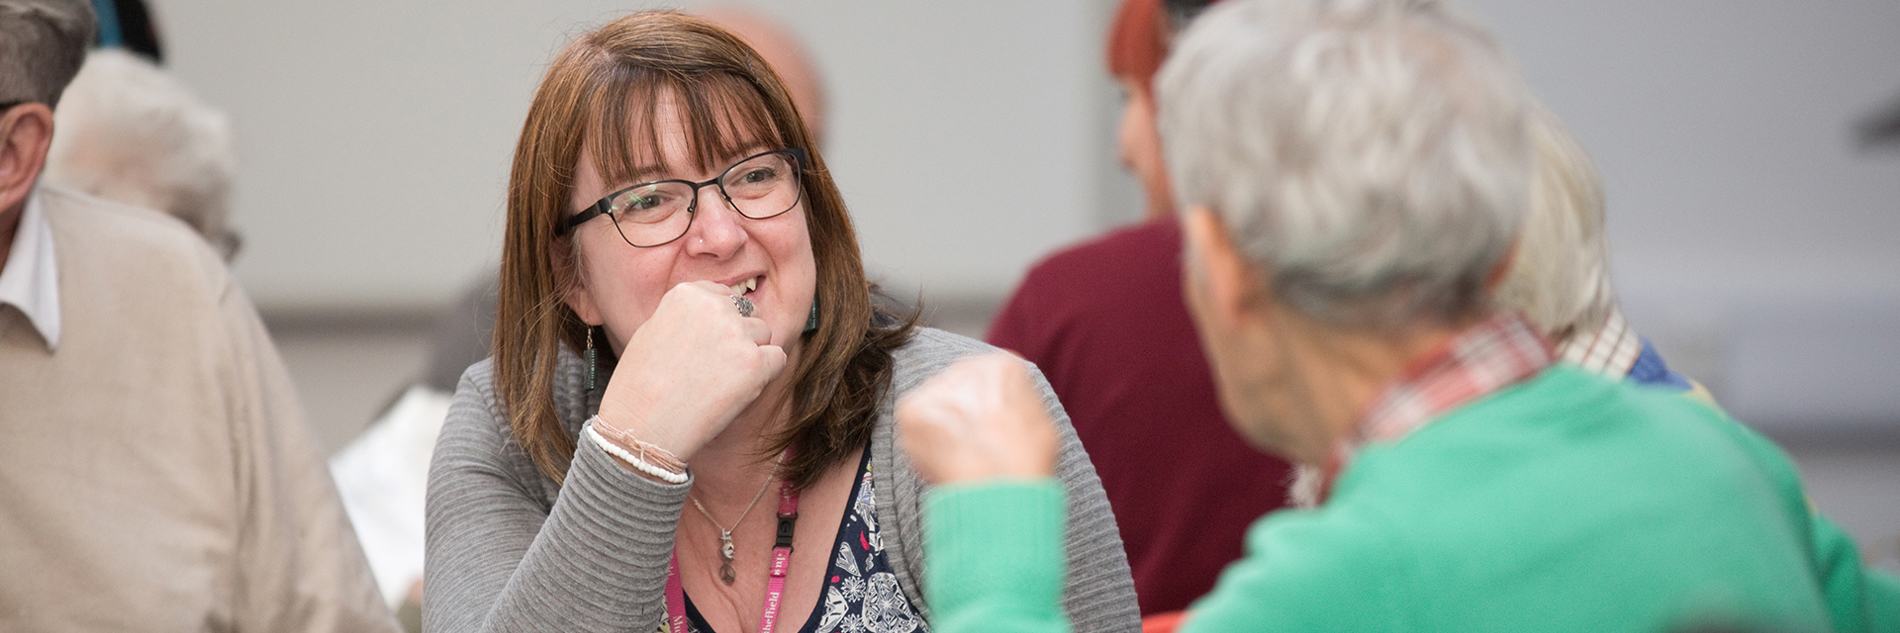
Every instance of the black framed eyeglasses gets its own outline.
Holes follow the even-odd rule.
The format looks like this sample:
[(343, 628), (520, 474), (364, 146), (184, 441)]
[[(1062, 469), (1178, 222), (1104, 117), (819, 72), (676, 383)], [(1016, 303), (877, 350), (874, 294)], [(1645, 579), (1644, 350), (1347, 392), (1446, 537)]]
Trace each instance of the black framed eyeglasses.
[(19, 101), (0, 102), (0, 112), (5, 112), (16, 106), (30, 102), (26, 100), (17, 100)]
[(730, 166), (713, 179), (702, 182), (673, 179), (642, 183), (613, 192), (560, 224), (559, 233), (564, 235), (597, 216), (605, 215), (613, 219), (615, 227), (629, 245), (639, 248), (660, 246), (676, 240), (688, 231), (695, 216), (699, 188), (716, 186), (723, 199), (744, 217), (757, 220), (769, 219), (789, 211), (802, 200), (802, 170), (807, 160), (805, 149), (795, 147), (764, 152), (747, 157)]

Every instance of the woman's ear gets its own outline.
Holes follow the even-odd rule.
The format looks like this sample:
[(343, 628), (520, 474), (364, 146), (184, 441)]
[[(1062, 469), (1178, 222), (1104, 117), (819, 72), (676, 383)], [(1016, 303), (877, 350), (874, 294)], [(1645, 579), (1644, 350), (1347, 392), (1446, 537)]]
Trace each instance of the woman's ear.
[(604, 323), (601, 313), (588, 285), (588, 276), (578, 262), (578, 250), (569, 237), (556, 243), (550, 250), (550, 258), (556, 279), (571, 279), (563, 296), (563, 302), (588, 326), (598, 326)]

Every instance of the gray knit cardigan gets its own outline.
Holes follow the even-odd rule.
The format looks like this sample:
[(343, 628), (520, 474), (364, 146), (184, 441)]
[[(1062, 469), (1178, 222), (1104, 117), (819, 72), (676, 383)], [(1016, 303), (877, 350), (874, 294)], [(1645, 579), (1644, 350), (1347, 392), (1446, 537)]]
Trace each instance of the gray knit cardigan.
[[(461, 380), (433, 455), (428, 486), (424, 630), (431, 632), (496, 631), (656, 631), (665, 616), (663, 589), (677, 524), (691, 484), (669, 485), (629, 473), (592, 443), (580, 442), (563, 486), (542, 475), (514, 441), (494, 390), (491, 360), (471, 366)], [(1054, 394), (1038, 371), (1034, 376), (1062, 437), (1057, 472), (1069, 495), (1064, 606), (1076, 632), (1140, 631), (1139, 615), (1130, 570), (1110, 508), (1098, 478)], [(894, 441), (893, 401), (962, 356), (994, 350), (981, 342), (922, 327), (912, 341), (896, 351), (892, 384), (881, 403), (870, 447), (877, 511), (898, 583), (925, 618), (931, 618), (924, 591), (921, 502), (927, 487)], [(576, 438), (586, 417), (580, 358), (564, 352), (555, 385), (556, 412)]]

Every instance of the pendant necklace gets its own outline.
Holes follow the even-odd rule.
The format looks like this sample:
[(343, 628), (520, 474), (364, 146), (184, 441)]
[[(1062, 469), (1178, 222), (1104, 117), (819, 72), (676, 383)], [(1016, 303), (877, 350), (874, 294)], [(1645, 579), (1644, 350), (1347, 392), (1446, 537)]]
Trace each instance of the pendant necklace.
[[(698, 511), (720, 531), (721, 544), (720, 553), (722, 564), (720, 571), (720, 579), (728, 586), (736, 581), (736, 572), (733, 565), (735, 550), (731, 537), (731, 530), (719, 524), (696, 498), (689, 493), (688, 497)], [(746, 508), (733, 524), (732, 529), (736, 529), (755, 506), (764, 493), (770, 486), (784, 457), (782, 453), (774, 462), (774, 468)]]
[[(775, 633), (792, 551), (792, 544), (798, 512), (799, 494), (791, 480), (781, 481), (776, 534), (764, 603), (761, 608), (761, 617), (758, 633)], [(667, 608), (667, 619), (663, 629), (665, 633), (686, 633), (690, 630), (683, 584), (680, 574), (676, 547), (675, 554), (670, 560), (665, 592)], [(722, 532), (722, 557), (725, 561), (721, 571), (721, 579), (730, 586), (736, 578), (731, 564), (733, 549), (729, 530), (719, 526), (697, 500), (693, 499), (700, 512)], [(762, 496), (764, 488), (769, 488), (772, 478), (768, 477), (766, 484), (741, 516), (741, 521)], [(794, 450), (788, 449), (777, 457), (772, 473), (774, 478), (785, 457)]]

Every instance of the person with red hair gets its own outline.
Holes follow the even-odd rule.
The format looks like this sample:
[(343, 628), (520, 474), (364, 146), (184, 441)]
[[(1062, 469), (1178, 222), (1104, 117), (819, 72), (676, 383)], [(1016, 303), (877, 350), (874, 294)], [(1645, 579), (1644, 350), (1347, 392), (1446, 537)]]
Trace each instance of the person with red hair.
[(1219, 407), (1208, 367), (1181, 296), (1181, 237), (1156, 127), (1152, 80), (1166, 55), (1171, 23), (1161, 0), (1126, 0), (1119, 9), (1109, 35), (1106, 64), (1127, 95), (1118, 135), (1121, 162), (1141, 180), (1147, 197), (1145, 221), (1054, 253), (1033, 267), (992, 324), (986, 340), (1020, 354), (1040, 367), (1065, 407), (1100, 476), (1119, 525), (1144, 616), (1179, 611), (1212, 588), (1223, 566), (1241, 557), (1244, 532), (1253, 519), (1285, 505), (1289, 467), (1279, 459), (1251, 450), (1228, 424)]
[(1144, 219), (1153, 220), (1172, 216), (1171, 190), (1163, 163), (1156, 123), (1152, 81), (1167, 53), (1167, 21), (1160, 0), (1128, 0), (1121, 5), (1111, 27), (1106, 53), (1108, 71), (1122, 90), (1125, 100), (1117, 131), (1118, 159), (1141, 182), (1145, 195)]

